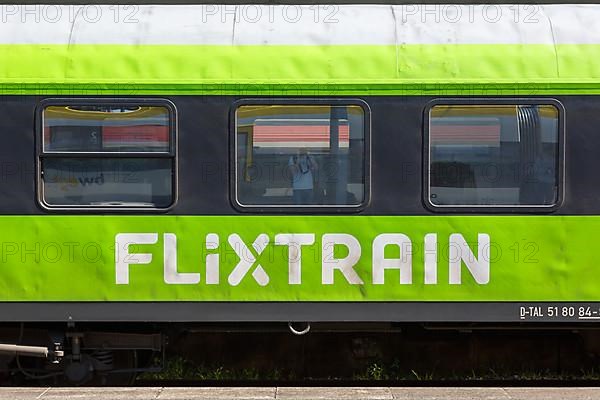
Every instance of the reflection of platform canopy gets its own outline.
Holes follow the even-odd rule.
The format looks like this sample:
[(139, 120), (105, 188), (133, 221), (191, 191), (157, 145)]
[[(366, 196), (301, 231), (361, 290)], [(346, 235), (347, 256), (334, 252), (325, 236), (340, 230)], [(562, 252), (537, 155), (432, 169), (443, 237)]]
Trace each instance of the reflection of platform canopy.
[(83, 110), (65, 106), (50, 106), (45, 109), (43, 116), (45, 150), (74, 150), (85, 151), (81, 147), (81, 142), (86, 143), (85, 150), (102, 150), (107, 151), (125, 148), (136, 148), (157, 151), (167, 151), (169, 147), (169, 118), (168, 111), (163, 107), (138, 107), (132, 110), (115, 108), (108, 110), (96, 106), (97, 110), (89, 109)]
[[(329, 120), (311, 120), (307, 119), (297, 120), (292, 120), (281, 119), (275, 120), (271, 119), (269, 120), (256, 120), (253, 132), (253, 141), (255, 147), (298, 147), (321, 148), (329, 148), (330, 144), (330, 127)], [(348, 121), (341, 121), (339, 128), (339, 147), (349, 147), (349, 128)]]
[(489, 118), (485, 119), (481, 118), (472, 118), (468, 120), (453, 118), (437, 118), (431, 122), (430, 131), (430, 140), (432, 144), (441, 145), (463, 145), (467, 144), (471, 146), (477, 145), (494, 146), (499, 146), (500, 142), (501, 127), (499, 119), (495, 119)]

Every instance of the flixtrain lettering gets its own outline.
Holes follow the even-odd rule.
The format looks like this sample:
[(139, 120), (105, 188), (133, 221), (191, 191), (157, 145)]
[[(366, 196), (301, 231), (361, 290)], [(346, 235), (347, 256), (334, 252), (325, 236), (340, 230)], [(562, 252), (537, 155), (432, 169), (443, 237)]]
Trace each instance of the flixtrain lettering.
[[(259, 257), (270, 245), (287, 247), (287, 266), (282, 263), (281, 268), (287, 267), (288, 285), (301, 285), (303, 276), (302, 253), (305, 248), (318, 246), (322, 285), (333, 285), (338, 279), (350, 285), (372, 284), (377, 285), (391, 284), (410, 285), (417, 281), (413, 275), (413, 241), (404, 233), (384, 233), (375, 237), (371, 242), (370, 279), (365, 281), (364, 274), (357, 273), (357, 266), (363, 264), (363, 247), (354, 235), (343, 233), (327, 233), (320, 236), (308, 233), (282, 233), (271, 236), (265, 233), (259, 234), (250, 245), (237, 234), (232, 232), (225, 240), (218, 234), (209, 233), (204, 244), (204, 271), (190, 272), (178, 272), (177, 237), (174, 233), (162, 233), (164, 283), (172, 285), (193, 285), (203, 283), (209, 285), (221, 284), (224, 278), (230, 286), (236, 286), (246, 279), (253, 279), (259, 286), (268, 286), (271, 280), (267, 270), (260, 263)], [(449, 235), (447, 251), (443, 252), (444, 266), (448, 268), (448, 284), (460, 286), (463, 282), (463, 265), (476, 284), (485, 285), (490, 282), (490, 236), (484, 232), (477, 235), (477, 249), (475, 253), (460, 232)], [(130, 285), (130, 268), (149, 268), (153, 260), (153, 254), (136, 251), (132, 246), (145, 245), (157, 245), (160, 233), (118, 233), (115, 238), (115, 278), (118, 285)], [(423, 281), (418, 283), (437, 285), (440, 254), (437, 233), (427, 233), (423, 239)], [(226, 273), (221, 269), (221, 246), (227, 246), (237, 257), (238, 263)], [(386, 256), (385, 248), (395, 246), (399, 251), (399, 257)], [(391, 282), (391, 276), (385, 277), (388, 270), (398, 270), (399, 280)], [(343, 257), (334, 250), (340, 247), (345, 249)]]

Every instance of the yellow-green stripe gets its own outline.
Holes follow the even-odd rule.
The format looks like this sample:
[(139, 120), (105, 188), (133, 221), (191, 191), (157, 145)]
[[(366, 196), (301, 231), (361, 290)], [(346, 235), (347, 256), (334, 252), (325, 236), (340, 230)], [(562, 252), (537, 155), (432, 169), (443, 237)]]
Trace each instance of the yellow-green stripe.
[(0, 45), (0, 85), (2, 94), (46, 93), (51, 94), (73, 93), (86, 94), (100, 93), (263, 94), (318, 95), (357, 94), (501, 94), (518, 95), (556, 93), (600, 93), (600, 45), (488, 45), (453, 44), (449, 45), (411, 45), (389, 46), (354, 45), (316, 46), (221, 46), (199, 45)]

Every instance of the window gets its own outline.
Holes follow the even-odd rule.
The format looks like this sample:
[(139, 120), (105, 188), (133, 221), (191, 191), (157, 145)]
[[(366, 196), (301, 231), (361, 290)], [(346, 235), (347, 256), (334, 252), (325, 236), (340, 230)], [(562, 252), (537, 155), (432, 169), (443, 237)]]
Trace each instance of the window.
[(472, 101), (468, 104), (437, 104), (429, 109), (428, 146), (429, 155), (428, 184), (428, 203), (435, 207), (553, 207), (560, 202), (561, 139), (562, 133), (560, 126), (562, 120), (560, 103), (551, 101), (516, 104), (485, 104), (473, 105)]
[(144, 208), (166, 209), (175, 201), (175, 110), (171, 102), (161, 101), (104, 100), (80, 100), (67, 103), (59, 100), (45, 101), (40, 117), (42, 137), (39, 150), (40, 198), (43, 205), (49, 208)]
[(366, 163), (368, 128), (367, 106), (363, 102), (345, 103), (287, 104), (279, 101), (275, 104), (244, 104), (237, 107), (235, 114), (235, 195), (238, 205), (245, 207), (352, 207), (356, 208), (366, 203), (368, 185)]

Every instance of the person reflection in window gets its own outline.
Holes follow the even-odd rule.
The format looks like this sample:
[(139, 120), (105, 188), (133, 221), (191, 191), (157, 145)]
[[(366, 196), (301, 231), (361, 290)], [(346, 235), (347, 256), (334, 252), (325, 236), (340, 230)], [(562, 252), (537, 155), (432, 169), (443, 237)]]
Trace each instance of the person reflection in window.
[(301, 205), (312, 204), (314, 201), (314, 174), (318, 167), (316, 160), (308, 152), (306, 148), (300, 148), (297, 154), (289, 158), (288, 167), (292, 178), (293, 200), (294, 204)]

